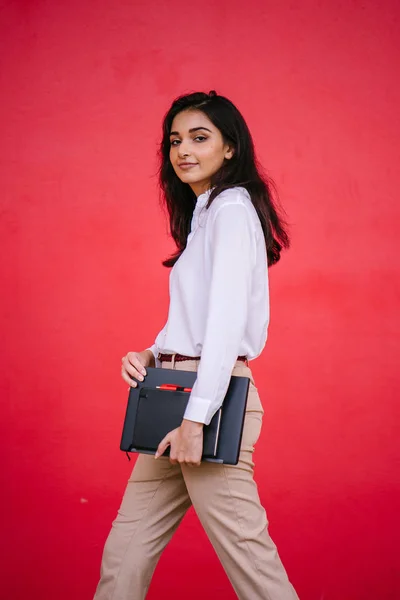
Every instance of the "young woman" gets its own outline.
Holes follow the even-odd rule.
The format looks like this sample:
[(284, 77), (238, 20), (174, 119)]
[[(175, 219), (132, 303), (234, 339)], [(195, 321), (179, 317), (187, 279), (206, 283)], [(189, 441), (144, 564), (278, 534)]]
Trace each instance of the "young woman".
[[(160, 443), (156, 456), (139, 455), (104, 549), (100, 579), (95, 596), (96, 600), (141, 600), (145, 598), (157, 561), (189, 507), (193, 506), (240, 600), (295, 600), (297, 596), (268, 533), (267, 515), (261, 505), (253, 475), (252, 453), (260, 433), (263, 410), (248, 362), (260, 355), (266, 342), (269, 317), (268, 266), (279, 261), (281, 248), (290, 245), (284, 224), (272, 200), (270, 188), (257, 167), (251, 135), (241, 114), (227, 98), (212, 92), (188, 94), (175, 100), (164, 119), (161, 152), (160, 184), (169, 214), (171, 233), (178, 251), (163, 263), (170, 268), (170, 304), (167, 322), (152, 347), (140, 352), (129, 352), (122, 358), (122, 377), (132, 388), (145, 377), (147, 366), (198, 371), (181, 426), (169, 433)], [(201, 461), (203, 428), (222, 404), (231, 375), (244, 376), (251, 379), (239, 462), (235, 467)], [(170, 445), (170, 458), (161, 456)], [(210, 598), (215, 598), (209, 581)]]

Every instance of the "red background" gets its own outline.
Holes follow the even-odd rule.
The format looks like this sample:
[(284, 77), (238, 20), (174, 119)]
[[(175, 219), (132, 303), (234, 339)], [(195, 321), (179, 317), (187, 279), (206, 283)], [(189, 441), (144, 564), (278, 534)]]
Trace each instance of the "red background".
[[(83, 600), (92, 597), (97, 582), (102, 548), (132, 465), (118, 449), (127, 390), (120, 378), (120, 357), (128, 351), (150, 346), (165, 320), (168, 303), (168, 271), (159, 262), (173, 249), (158, 202), (155, 156), (162, 116), (175, 96), (188, 91), (214, 89), (232, 99), (247, 118), (261, 160), (277, 184), (292, 225), (293, 248), (271, 272), (271, 325), (266, 351), (252, 366), (266, 411), (263, 431), (256, 453), (256, 479), (270, 519), (270, 530), (301, 600), (395, 600), (400, 594), (396, 570), (399, 476), (395, 452), (399, 398), (399, 104), (399, 4), (393, 1), (227, 2), (129, 2), (122, 0), (2, 1), (0, 11), (1, 123), (2, 362), (2, 488), (3, 544), (1, 597), (6, 599)], [(159, 563), (148, 598), (235, 598), (229, 582), (191, 510)]]

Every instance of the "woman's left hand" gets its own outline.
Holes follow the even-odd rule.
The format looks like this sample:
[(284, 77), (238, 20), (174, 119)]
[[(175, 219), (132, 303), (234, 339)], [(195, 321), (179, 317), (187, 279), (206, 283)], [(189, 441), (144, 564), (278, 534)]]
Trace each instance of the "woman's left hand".
[(183, 419), (181, 426), (169, 432), (159, 444), (155, 457), (156, 458), (162, 455), (168, 446), (170, 446), (170, 455), (169, 459), (172, 464), (183, 463), (193, 466), (199, 466), (201, 463), (201, 459), (203, 447), (203, 423), (195, 422)]

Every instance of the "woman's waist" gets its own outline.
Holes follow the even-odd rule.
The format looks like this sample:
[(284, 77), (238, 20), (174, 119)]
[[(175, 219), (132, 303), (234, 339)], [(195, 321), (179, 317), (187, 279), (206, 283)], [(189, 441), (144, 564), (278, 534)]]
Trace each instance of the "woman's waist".
[[(161, 363), (166, 362), (178, 362), (197, 361), (201, 361), (201, 356), (184, 355), (180, 353), (173, 353), (175, 352), (167, 353), (162, 353), (160, 352), (157, 358)], [(242, 362), (248, 365), (248, 358), (246, 354), (238, 356), (236, 362)]]
[[(162, 368), (171, 369), (193, 371), (198, 371), (201, 359), (191, 357), (186, 360), (176, 360), (177, 353), (173, 354), (172, 353), (168, 355), (168, 360), (164, 360), (160, 362)], [(249, 364), (247, 360), (242, 360), (238, 358), (233, 364), (231, 374), (242, 374), (242, 372), (251, 379), (252, 383), (254, 383), (251, 370)]]
[[(165, 354), (180, 354), (188, 357), (199, 358), (205, 349), (205, 333), (207, 329), (207, 324), (192, 323), (180, 316), (179, 322), (173, 315), (169, 315), (169, 318), (164, 328), (158, 334), (155, 341), (158, 353)], [(249, 361), (260, 355), (265, 345), (267, 339), (268, 321), (265, 321), (259, 324), (252, 322), (247, 325), (242, 333), (240, 344), (236, 348), (238, 357), (246, 357)], [(208, 334), (208, 344), (214, 347), (220, 347), (222, 342), (220, 338), (225, 336), (224, 331), (215, 331), (215, 339)], [(228, 338), (233, 338), (230, 332)], [(228, 339), (225, 343), (230, 345)]]

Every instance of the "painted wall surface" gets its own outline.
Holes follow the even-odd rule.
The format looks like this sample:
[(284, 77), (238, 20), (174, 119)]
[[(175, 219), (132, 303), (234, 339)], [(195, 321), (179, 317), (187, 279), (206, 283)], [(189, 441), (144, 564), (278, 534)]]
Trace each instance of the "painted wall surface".
[[(397, 559), (399, 478), (398, 443), (399, 389), (399, 229), (400, 225), (399, 126), (399, 3), (392, 1), (227, 1), (198, 3), (112, 0), (8, 0), (0, 5), (1, 232), (1, 400), (2, 578), (1, 599), (84, 600), (92, 597), (98, 577), (102, 548), (132, 466), (118, 449), (127, 393), (120, 376), (120, 358), (129, 350), (140, 350), (150, 345), (163, 325), (168, 307), (168, 272), (160, 262), (173, 248), (158, 201), (156, 152), (162, 117), (174, 97), (187, 91), (215, 89), (233, 100), (248, 120), (261, 161), (275, 181), (292, 225), (292, 248), (271, 271), (271, 327), (265, 352), (251, 365), (265, 408), (264, 429), (255, 454), (258, 488), (269, 517), (271, 534), (302, 600), (395, 600), (400, 597)], [(233, 599), (235, 595), (196, 517), (191, 510), (158, 564), (148, 599)]]

